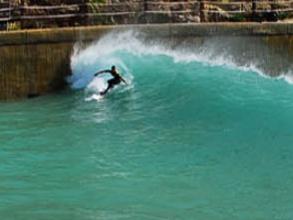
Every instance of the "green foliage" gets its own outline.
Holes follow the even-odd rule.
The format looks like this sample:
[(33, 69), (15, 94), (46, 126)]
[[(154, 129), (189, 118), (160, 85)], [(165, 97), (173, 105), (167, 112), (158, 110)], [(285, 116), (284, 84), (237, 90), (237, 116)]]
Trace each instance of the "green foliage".
[(277, 15), (278, 20), (283, 20), (287, 18), (289, 18), (289, 14), (286, 12), (282, 12)]
[(237, 22), (241, 22), (246, 21), (246, 17), (242, 14), (237, 14), (233, 15), (230, 19), (230, 21)]
[(105, 0), (90, 0), (91, 3), (105, 3), (107, 1)]
[(20, 30), (21, 29), (20, 22), (9, 22), (7, 25), (7, 30)]

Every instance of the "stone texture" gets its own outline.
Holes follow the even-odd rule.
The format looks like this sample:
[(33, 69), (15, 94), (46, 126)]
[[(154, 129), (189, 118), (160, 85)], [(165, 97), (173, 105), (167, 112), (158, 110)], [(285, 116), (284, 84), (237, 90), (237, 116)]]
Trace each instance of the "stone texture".
[(70, 74), (69, 60), (72, 47), (72, 43), (61, 43), (57, 44), (37, 44), (6, 46), (0, 46), (0, 52), (1, 56), (0, 63), (0, 99), (13, 99), (35, 95), (39, 95), (55, 91), (58, 89), (63, 88), (65, 84), (65, 76)]
[[(15, 7), (11, 15), (16, 20), (12, 29), (23, 28), (44, 28), (76, 26), (96, 25), (100, 24), (104, 25), (123, 24), (156, 23), (186, 23), (209, 22), (218, 22), (231, 21), (235, 22), (254, 21), (274, 21), (287, 19), (293, 17), (293, 11), (283, 12), (278, 10), (289, 9), (293, 7), (293, 3), (288, 0), (280, 1), (254, 1), (255, 5), (250, 1), (239, 2), (235, 1), (211, 1), (207, 2), (201, 1), (182, 1), (168, 0), (157, 1), (119, 0), (105, 0), (103, 4), (93, 0), (23, 0), (21, 4), (16, 0), (11, 4)], [(21, 9), (20, 5), (25, 6), (64, 6), (61, 8), (56, 7), (50, 8), (36, 8), (36, 7)], [(6, 22), (0, 22), (0, 29), (6, 29)], [(262, 11), (253, 11), (253, 9)], [(20, 16), (23, 19), (19, 20)], [(2, 13), (0, 11), (0, 18)]]

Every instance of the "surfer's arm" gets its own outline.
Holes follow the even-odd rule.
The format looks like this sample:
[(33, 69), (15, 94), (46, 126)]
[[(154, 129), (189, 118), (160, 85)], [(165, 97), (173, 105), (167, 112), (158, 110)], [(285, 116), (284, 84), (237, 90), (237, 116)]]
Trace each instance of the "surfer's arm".
[(94, 76), (98, 76), (99, 74), (106, 73), (110, 73), (112, 71), (108, 70), (104, 70), (100, 71), (94, 74)]
[(121, 81), (122, 81), (127, 85), (129, 84), (120, 76)]

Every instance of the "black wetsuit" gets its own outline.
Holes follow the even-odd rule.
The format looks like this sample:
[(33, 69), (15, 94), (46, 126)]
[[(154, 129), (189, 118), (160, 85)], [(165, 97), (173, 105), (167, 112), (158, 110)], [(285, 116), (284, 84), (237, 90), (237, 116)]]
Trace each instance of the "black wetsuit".
[(121, 82), (121, 76), (115, 71), (111, 71), (109, 72), (113, 77), (113, 78), (109, 80), (108, 81), (108, 85), (111, 89), (114, 85), (120, 84)]
[(107, 70), (109, 71), (105, 71), (109, 73), (114, 77), (106, 82), (108, 82), (108, 86), (105, 91), (104, 91), (99, 94), (104, 95), (108, 92), (108, 90), (113, 88), (116, 85), (120, 84), (122, 80), (121, 76), (116, 72), (118, 71)]

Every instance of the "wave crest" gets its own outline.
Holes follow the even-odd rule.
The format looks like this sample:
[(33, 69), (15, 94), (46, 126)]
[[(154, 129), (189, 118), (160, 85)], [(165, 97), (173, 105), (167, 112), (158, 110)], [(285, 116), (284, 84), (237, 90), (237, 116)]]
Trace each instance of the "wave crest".
[[(72, 75), (68, 80), (72, 88), (77, 89), (86, 87), (92, 79), (94, 73), (98, 70), (107, 68), (114, 64), (125, 73), (127, 73), (128, 80), (132, 80), (133, 75), (121, 56), (117, 55), (119, 52), (128, 53), (138, 57), (142, 57), (147, 55), (156, 56), (167, 56), (172, 58), (175, 63), (183, 63), (198, 62), (213, 66), (224, 66), (225, 68), (236, 69), (255, 72), (263, 76), (268, 77), (274, 76), (279, 79), (283, 79), (293, 84), (291, 66), (282, 70), (274, 70), (270, 65), (274, 66), (270, 61), (271, 57), (267, 57), (261, 54), (270, 54), (270, 52), (261, 41), (257, 40), (255, 42), (250, 39), (246, 39), (237, 37), (227, 39), (222, 37), (205, 39), (199, 46), (179, 39), (174, 41), (162, 40), (149, 40), (144, 34), (134, 31), (126, 31), (124, 32), (111, 32), (84, 49), (78, 43), (74, 47), (74, 51), (71, 60)], [(247, 45), (240, 47), (241, 43)]]

